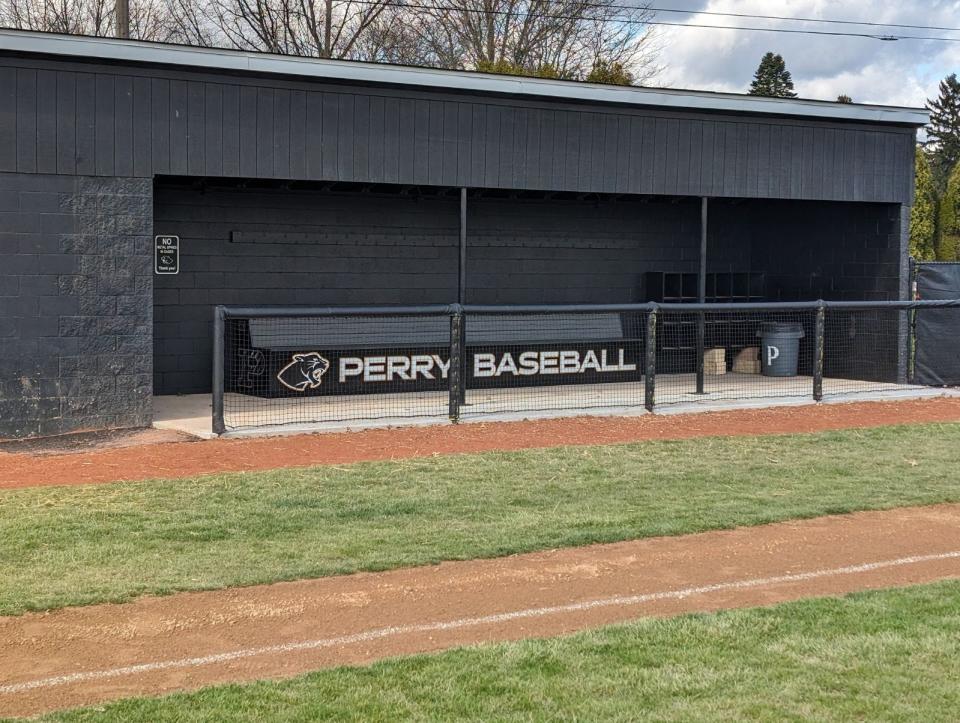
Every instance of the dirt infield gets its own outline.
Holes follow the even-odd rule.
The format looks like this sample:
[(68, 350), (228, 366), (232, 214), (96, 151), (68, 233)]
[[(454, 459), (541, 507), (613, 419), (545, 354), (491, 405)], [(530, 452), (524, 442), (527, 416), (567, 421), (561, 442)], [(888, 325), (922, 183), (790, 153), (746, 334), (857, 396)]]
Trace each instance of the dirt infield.
[(795, 599), (960, 577), (960, 505), (943, 505), (823, 518), (670, 538), (660, 538), (418, 568), (140, 600), (125, 605), (102, 605), (0, 619), (0, 715), (25, 715), (132, 695), (153, 694), (223, 682), (287, 676), (318, 668), (475, 643), (555, 635), (635, 617), (771, 604)]
[(960, 421), (960, 398), (938, 398), (918, 401), (859, 403), (632, 417), (585, 417), (530, 421), (386, 429), (241, 440), (235, 439), (138, 445), (78, 452), (72, 447), (69, 454), (0, 453), (0, 489), (44, 485), (80, 484), (184, 477), (209, 473), (264, 470), (283, 467), (349, 463), (359, 461), (401, 459), (434, 455), (570, 445), (605, 444), (658, 439), (684, 439), (693, 437), (796, 433), (908, 423)]
[(58, 455), (77, 453), (83, 453), (128, 447), (138, 447), (159, 444), (196, 441), (195, 437), (178, 431), (149, 428), (134, 428), (78, 432), (53, 436), (0, 440), (0, 459), (3, 454)]

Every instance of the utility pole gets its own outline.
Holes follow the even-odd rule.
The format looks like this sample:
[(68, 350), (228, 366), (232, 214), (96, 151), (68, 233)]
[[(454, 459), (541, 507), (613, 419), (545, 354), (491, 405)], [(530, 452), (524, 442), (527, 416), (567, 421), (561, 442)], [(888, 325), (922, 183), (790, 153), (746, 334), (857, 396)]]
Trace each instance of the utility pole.
[(323, 57), (328, 58), (332, 58), (332, 16), (333, 0), (326, 0), (325, 7), (325, 16), (324, 39)]
[(492, 67), (496, 61), (495, 34), (495, 20), (493, 2), (492, 0), (486, 0), (485, 5), (486, 47), (487, 60)]
[(129, 19), (129, 0), (115, 0), (115, 5), (116, 37), (126, 39), (130, 38)]

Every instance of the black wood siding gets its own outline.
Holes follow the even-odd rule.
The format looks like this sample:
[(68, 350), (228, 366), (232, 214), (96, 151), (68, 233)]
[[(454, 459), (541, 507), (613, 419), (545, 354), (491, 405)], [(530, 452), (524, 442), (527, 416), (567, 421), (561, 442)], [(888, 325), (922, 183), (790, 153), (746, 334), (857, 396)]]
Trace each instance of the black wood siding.
[(10, 56), (0, 58), (0, 172), (133, 176), (178, 175), (273, 178), (638, 194), (693, 195), (911, 203), (914, 135), (911, 128), (573, 104), (385, 88), (340, 86), (326, 83), (148, 68), (98, 65)]

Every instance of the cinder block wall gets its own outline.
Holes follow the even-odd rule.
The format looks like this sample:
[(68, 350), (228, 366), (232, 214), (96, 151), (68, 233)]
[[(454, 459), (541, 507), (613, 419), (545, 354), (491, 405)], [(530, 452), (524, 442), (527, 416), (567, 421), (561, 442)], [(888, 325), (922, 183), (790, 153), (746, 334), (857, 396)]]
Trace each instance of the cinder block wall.
[(738, 208), (751, 234), (752, 266), (768, 271), (768, 288), (777, 290), (775, 301), (810, 300), (895, 300), (900, 298), (900, 212), (897, 204), (755, 201), (745, 203)]
[(0, 437), (16, 437), (148, 424), (151, 416), (152, 326), (152, 279), (150, 235), (152, 230), (152, 182), (146, 179), (0, 173), (0, 248), (4, 259), (0, 267)]
[(483, 198), (470, 201), (468, 219), (468, 302), (516, 304), (565, 303), (636, 303), (648, 300), (643, 284), (645, 271), (696, 272), (699, 264), (699, 199), (642, 201), (637, 199), (528, 200)]
[[(745, 203), (742, 209), (752, 228), (751, 251), (753, 266), (767, 271), (767, 283), (775, 301), (817, 300), (874, 301), (898, 300), (901, 296), (900, 262), (901, 250), (900, 206), (891, 204), (766, 201)], [(902, 358), (905, 347), (902, 313), (885, 311), (832, 311), (827, 316), (824, 371), (828, 377), (891, 382), (902, 381)], [(803, 343), (809, 346), (813, 319), (808, 317), (808, 339)]]
[[(199, 188), (168, 184), (158, 184), (155, 197), (155, 232), (181, 236), (181, 274), (155, 278), (155, 394), (209, 392), (211, 376), (211, 309), (215, 304), (346, 305), (451, 303), (457, 299), (459, 204), (457, 196), (441, 198), (274, 189)], [(470, 198), (468, 210), (468, 303), (611, 303), (644, 301), (643, 274), (646, 270), (696, 271), (699, 257), (699, 201), (603, 201)]]
[(451, 303), (457, 300), (459, 201), (456, 196), (418, 198), (407, 196), (272, 189), (199, 189), (188, 186), (157, 185), (155, 213), (155, 233), (180, 235), (181, 274), (155, 277), (155, 394), (208, 393), (211, 385), (212, 309), (215, 305), (366, 305)]

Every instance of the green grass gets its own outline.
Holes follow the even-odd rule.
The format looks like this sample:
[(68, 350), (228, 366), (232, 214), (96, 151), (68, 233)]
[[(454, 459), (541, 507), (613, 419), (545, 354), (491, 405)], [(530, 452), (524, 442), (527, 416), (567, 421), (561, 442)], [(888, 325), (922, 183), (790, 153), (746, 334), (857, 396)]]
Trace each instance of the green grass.
[(400, 462), (221, 475), (174, 481), (25, 489), (0, 493), (0, 614), (106, 601), (125, 601), (139, 594), (215, 588), (498, 555), (563, 546), (701, 531), (856, 510), (960, 500), (960, 475), (956, 474), (956, 450), (960, 448), (960, 423), (804, 435), (709, 439), (427, 458)]
[(161, 698), (129, 700), (49, 717), (59, 721), (299, 721), (470, 720), (499, 721), (580, 720), (730, 721), (735, 720), (784, 721), (828, 720), (955, 721), (960, 709), (960, 634), (960, 582), (858, 594), (846, 598), (803, 601), (774, 607), (665, 619), (648, 619), (562, 638), (485, 646), (390, 660), (364, 668), (341, 668), (318, 672), (287, 681), (224, 686)]

